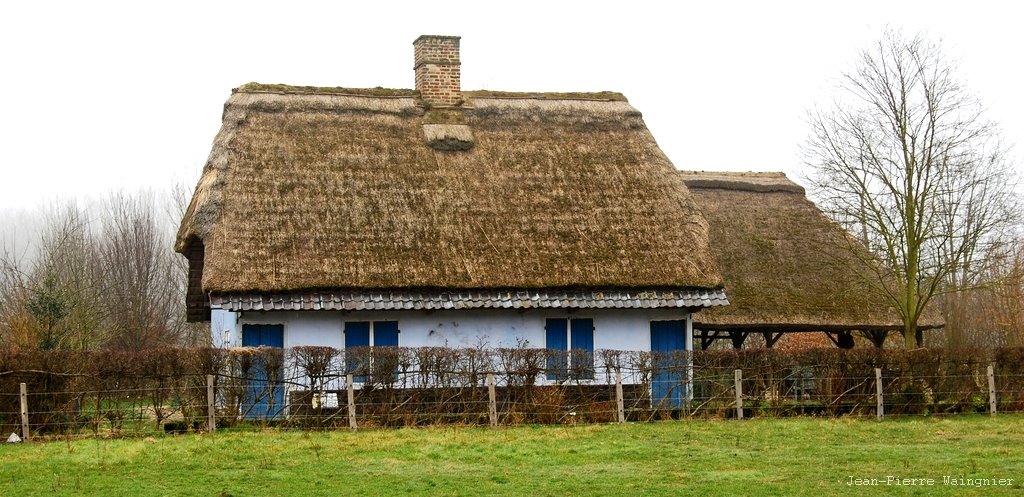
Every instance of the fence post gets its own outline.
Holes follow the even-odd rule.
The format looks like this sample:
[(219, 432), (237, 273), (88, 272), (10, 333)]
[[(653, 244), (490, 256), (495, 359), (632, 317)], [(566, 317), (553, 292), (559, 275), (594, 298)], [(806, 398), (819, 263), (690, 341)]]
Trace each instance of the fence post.
[(883, 386), (882, 381), (882, 372), (881, 368), (875, 368), (876, 398), (877, 402), (876, 409), (876, 418), (880, 420), (884, 417)]
[(496, 405), (496, 391), (494, 373), (487, 373), (486, 380), (488, 389), (489, 401), (489, 414), (490, 426), (493, 428), (497, 427), (498, 419)]
[(989, 396), (990, 414), (994, 416), (997, 412), (997, 404), (994, 369), (994, 364), (990, 363), (987, 368)]
[(354, 431), (357, 429), (356, 416), (356, 410), (354, 400), (353, 374), (346, 374), (347, 389), (348, 413), (350, 430)]
[(207, 384), (207, 405), (208, 427), (208, 431), (212, 432), (216, 430), (215, 392), (214, 385), (214, 375), (208, 375), (206, 376)]
[(616, 369), (616, 391), (617, 413), (617, 419), (620, 424), (625, 422), (622, 377), (621, 367)]
[(26, 383), (20, 383), (20, 411), (22, 434), (22, 439), (27, 442), (30, 436), (29, 424), (28, 407), (27, 387)]
[(735, 369), (734, 374), (734, 378), (736, 402), (736, 415), (737, 419), (743, 419), (743, 401), (742, 378), (742, 369)]

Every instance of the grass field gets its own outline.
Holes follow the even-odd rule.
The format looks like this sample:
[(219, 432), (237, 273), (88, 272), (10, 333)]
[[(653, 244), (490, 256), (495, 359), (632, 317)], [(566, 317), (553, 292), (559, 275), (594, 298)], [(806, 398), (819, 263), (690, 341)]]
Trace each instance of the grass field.
[[(49, 495), (216, 496), (353, 495), (697, 495), (777, 495), (781, 496), (882, 495), (1021, 495), (1024, 490), (1024, 416), (1002, 415), (995, 418), (976, 416), (874, 420), (801, 418), (736, 421), (700, 420), (618, 425), (414, 429), (350, 432), (241, 432), (159, 437), (155, 439), (90, 440), (0, 445), (0, 496)], [(962, 483), (977, 483), (959, 478), (1004, 480), (1005, 485), (969, 486), (947, 484), (945, 476)], [(914, 486), (887, 484), (889, 477), (931, 479)], [(877, 479), (878, 485), (850, 485), (852, 478)]]

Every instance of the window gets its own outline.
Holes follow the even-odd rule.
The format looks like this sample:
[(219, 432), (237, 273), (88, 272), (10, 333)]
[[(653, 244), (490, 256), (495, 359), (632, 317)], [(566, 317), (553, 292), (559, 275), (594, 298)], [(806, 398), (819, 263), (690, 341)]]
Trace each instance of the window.
[[(345, 322), (345, 350), (346, 372), (356, 374), (353, 381), (358, 382), (367, 382), (368, 374), (374, 366), (375, 358), (374, 347), (397, 347), (399, 342), (398, 338), (399, 332), (397, 321), (363, 321), (359, 322)], [(379, 357), (376, 362), (392, 362), (390, 361), (381, 361)]]
[(547, 362), (547, 380), (583, 379), (594, 379), (594, 332), (593, 319), (587, 319), (547, 319), (545, 328), (546, 334), (546, 347), (549, 351)]

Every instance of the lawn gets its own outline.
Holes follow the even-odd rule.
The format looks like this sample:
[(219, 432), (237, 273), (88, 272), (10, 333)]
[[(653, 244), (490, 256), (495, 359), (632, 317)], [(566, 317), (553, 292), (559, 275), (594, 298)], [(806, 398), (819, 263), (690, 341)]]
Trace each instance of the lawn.
[[(803, 418), (745, 420), (693, 420), (621, 425), (535, 426), (493, 429), (467, 427), (330, 432), (262, 431), (172, 436), (144, 439), (80, 440), (0, 446), (0, 495), (276, 496), (281, 495), (585, 495), (777, 495), (781, 496), (882, 495), (1021, 495), (1024, 484), (1024, 415), (1001, 415), (995, 418), (976, 416), (874, 420)], [(966, 478), (1013, 479), (1003, 486), (956, 486), (945, 483), (944, 476), (966, 484)], [(887, 477), (929, 479), (913, 486), (888, 484)], [(878, 485), (850, 485), (852, 479), (876, 479)]]

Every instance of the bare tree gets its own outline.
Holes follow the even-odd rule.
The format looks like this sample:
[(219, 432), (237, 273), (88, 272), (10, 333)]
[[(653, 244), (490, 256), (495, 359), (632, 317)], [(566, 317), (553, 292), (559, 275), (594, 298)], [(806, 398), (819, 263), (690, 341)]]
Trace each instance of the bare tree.
[(119, 193), (111, 196), (106, 202), (101, 239), (99, 244), (103, 270), (103, 292), (107, 305), (111, 334), (108, 347), (129, 350), (141, 350), (152, 347), (177, 345), (177, 335), (173, 317), (177, 303), (176, 269), (170, 251), (169, 230), (162, 230), (152, 195), (142, 194), (131, 196)]
[(972, 286), (986, 268), (981, 264), (994, 236), (1014, 221), (1016, 182), (994, 124), (983, 118), (981, 105), (955, 79), (955, 66), (944, 57), (940, 46), (919, 35), (909, 39), (891, 30), (873, 47), (862, 52), (853, 72), (844, 74), (833, 109), (811, 113), (812, 131), (804, 153), (814, 170), (811, 180), (820, 204), (831, 216), (859, 235), (882, 261), (871, 261), (875, 270), (869, 279), (901, 315), (906, 347), (920, 346), (923, 340), (917, 323), (934, 296)]
[(983, 280), (985, 284), (941, 297), (946, 321), (945, 344), (950, 347), (973, 346), (1003, 347), (1008, 346), (1021, 346), (1024, 342), (1024, 248), (1019, 237), (1009, 240), (997, 249), (990, 252), (986, 258), (986, 273)]
[(5, 243), (0, 254), (0, 347), (16, 347), (26, 345), (30, 340), (26, 335), (32, 319), (25, 304), (29, 298), (28, 286), (26, 283), (27, 275), (23, 270), (23, 257), (18, 252), (14, 245)]
[[(33, 287), (40, 291), (54, 292), (62, 298), (66, 307), (66, 314), (61, 325), (65, 335), (57, 347), (62, 348), (93, 349), (104, 341), (104, 321), (106, 313), (99, 296), (98, 280), (101, 275), (89, 208), (72, 201), (53, 203), (45, 214), (38, 252), (32, 266)], [(52, 282), (56, 288), (47, 289)]]
[(0, 329), (5, 345), (21, 347), (49, 349), (60, 348), (91, 348), (97, 344), (97, 333), (101, 330), (102, 312), (97, 301), (94, 281), (96, 266), (87, 212), (74, 201), (61, 201), (46, 206), (35, 221), (41, 221), (37, 238), (17, 254), (11, 248), (5, 246), (2, 258), (2, 287), (3, 300), (0, 312), (4, 317)]
[(1015, 243), (1008, 245), (1006, 249), (999, 253), (996, 262), (990, 270), (993, 274), (991, 279), (996, 283), (987, 289), (984, 302), (985, 306), (976, 309), (976, 315), (980, 314), (991, 318), (985, 327), (994, 329), (997, 333), (998, 345), (1017, 347), (1024, 346), (1024, 247), (1018, 238)]

